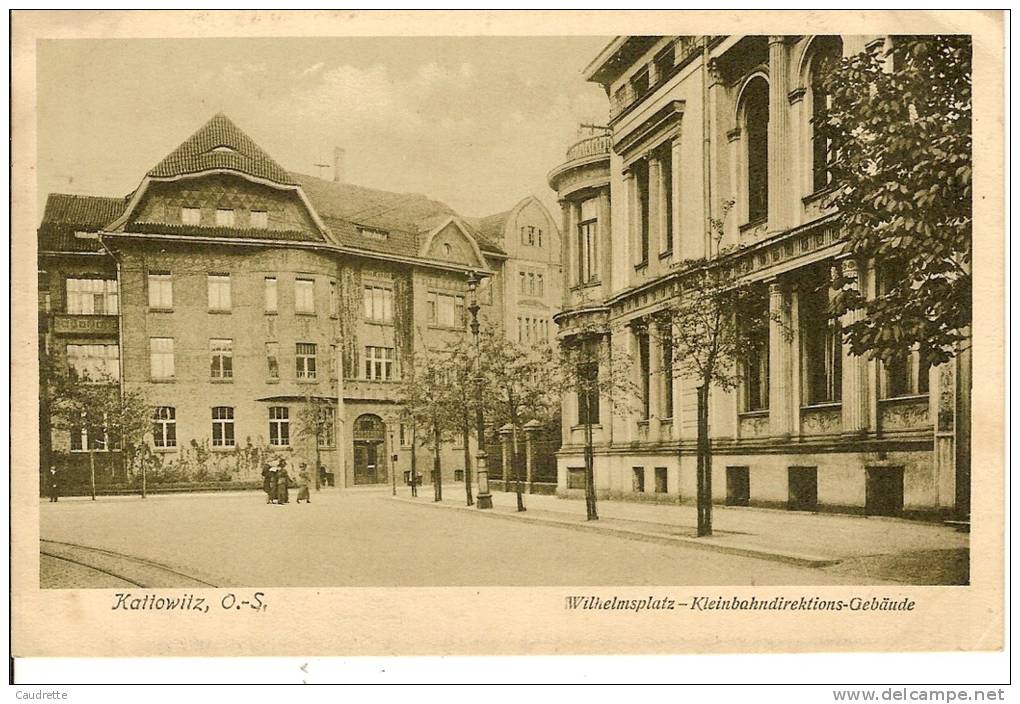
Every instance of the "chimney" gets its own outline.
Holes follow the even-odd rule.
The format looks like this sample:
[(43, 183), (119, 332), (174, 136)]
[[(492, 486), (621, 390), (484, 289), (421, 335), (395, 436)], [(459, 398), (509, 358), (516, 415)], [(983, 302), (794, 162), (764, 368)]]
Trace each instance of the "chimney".
[(334, 147), (334, 161), (333, 178), (334, 182), (341, 183), (346, 181), (346, 175), (344, 171), (345, 151), (342, 147)]

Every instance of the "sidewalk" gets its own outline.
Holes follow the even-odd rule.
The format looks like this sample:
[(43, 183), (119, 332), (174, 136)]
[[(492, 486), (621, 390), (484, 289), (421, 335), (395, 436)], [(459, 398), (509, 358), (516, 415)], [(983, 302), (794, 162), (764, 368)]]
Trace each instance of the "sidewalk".
[(447, 492), (443, 503), (433, 502), (431, 486), (423, 487), (418, 498), (410, 498), (405, 487), (395, 500), (426, 506), (473, 512), (511, 520), (519, 520), (620, 535), (628, 538), (681, 545), (813, 567), (825, 567), (853, 559), (964, 551), (969, 547), (969, 536), (942, 525), (888, 518), (806, 513), (754, 508), (712, 506), (713, 536), (696, 538), (696, 507), (604, 500), (598, 503), (599, 521), (587, 521), (584, 501), (541, 495), (524, 495), (527, 512), (517, 513), (514, 493), (498, 492), (493, 494), (493, 511), (483, 511), (465, 505), (463, 493)]

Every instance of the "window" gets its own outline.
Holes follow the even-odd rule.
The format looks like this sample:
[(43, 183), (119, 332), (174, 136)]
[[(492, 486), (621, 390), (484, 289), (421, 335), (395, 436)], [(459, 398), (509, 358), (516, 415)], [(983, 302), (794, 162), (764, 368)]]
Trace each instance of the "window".
[(175, 448), (177, 445), (176, 434), (176, 425), (175, 408), (171, 406), (158, 406), (154, 408), (153, 419), (153, 443), (156, 448)]
[(270, 445), (284, 447), (289, 446), (289, 408), (284, 406), (273, 406), (269, 408), (269, 437)]
[(328, 367), (330, 379), (334, 380), (338, 378), (337, 373), (337, 363), (338, 346), (335, 344), (330, 344), (330, 351), (328, 363)]
[(891, 398), (907, 396), (921, 395), (929, 393), (929, 376), (930, 364), (920, 362), (920, 355), (916, 352), (897, 355), (882, 363), (885, 374), (885, 384), (883, 398)]
[(649, 419), (651, 414), (650, 399), (650, 384), (651, 380), (650, 361), (650, 351), (649, 336), (647, 331), (638, 331), (636, 335), (638, 350), (640, 380), (639, 378), (641, 407), (642, 412), (641, 419), (645, 420)]
[(278, 342), (266, 342), (266, 349), (267, 378), (272, 379), (279, 379), (279, 346)]
[(317, 424), (317, 443), (320, 448), (334, 448), (336, 439), (335, 430), (336, 409), (333, 405), (320, 404), (317, 409), (318, 413)]
[(382, 241), (388, 240), (388, 232), (382, 230), (359, 227), (358, 232), (363, 236), (367, 238)]
[(170, 272), (162, 272), (150, 271), (148, 274), (148, 289), (149, 309), (166, 310), (172, 309), (173, 303), (172, 277)]
[(315, 314), (314, 291), (314, 280), (310, 279), (295, 279), (295, 312), (301, 314)]
[(276, 313), (278, 309), (278, 286), (276, 277), (266, 277), (264, 280), (264, 308), (266, 313)]
[(119, 345), (113, 344), (68, 344), (66, 348), (68, 366), (81, 379), (95, 382), (104, 381), (114, 382), (119, 380)]
[(668, 473), (666, 467), (654, 467), (654, 477), (655, 485), (654, 489), (655, 493), (668, 493)]
[(648, 68), (644, 67), (631, 78), (629, 82), (635, 99), (639, 98), (648, 92), (650, 85)]
[(536, 275), (530, 271), (527, 275), (527, 293), (533, 296), (535, 295), (536, 287)]
[(116, 279), (99, 279), (67, 278), (66, 283), (67, 300), (66, 305), (67, 313), (73, 315), (115, 315), (118, 311), (118, 285)]
[(598, 200), (593, 198), (583, 201), (580, 205), (580, 222), (578, 226), (578, 283), (582, 285), (592, 283), (598, 279)]
[(197, 207), (182, 207), (181, 212), (181, 220), (183, 225), (190, 226), (199, 226), (201, 221), (201, 210)]
[(207, 278), (208, 296), (208, 302), (209, 310), (216, 311), (229, 311), (231, 308), (231, 283), (229, 274), (209, 274)]
[(411, 447), (411, 435), (410, 430), (406, 423), (399, 423), (399, 445), (403, 448)]
[(216, 227), (233, 227), (235, 222), (235, 213), (233, 209), (216, 209)]
[(528, 225), (530, 226), (522, 226), (521, 230), (522, 234), (522, 244), (529, 246), (536, 246), (538, 236), (538, 232), (535, 226)]
[(659, 52), (654, 59), (656, 78), (657, 83), (662, 82), (670, 73), (674, 67), (675, 53), (675, 45), (671, 43)]
[(234, 407), (212, 407), (212, 447), (235, 447), (234, 419)]
[(768, 213), (768, 139), (769, 108), (768, 84), (762, 77), (756, 77), (746, 86), (742, 107), (744, 119), (743, 126), (747, 138), (746, 153), (747, 209), (748, 221), (752, 223), (767, 219)]
[(366, 360), (365, 375), (368, 380), (393, 380), (393, 348), (368, 346), (366, 348)]
[(661, 183), (661, 187), (658, 192), (662, 194), (663, 201), (660, 207), (664, 207), (664, 230), (661, 234), (662, 254), (673, 252), (673, 218), (674, 196), (672, 188), (673, 175), (672, 150), (672, 141), (668, 141), (657, 149), (656, 157), (660, 166), (659, 171), (659, 176)]
[(70, 431), (71, 451), (76, 452), (82, 452), (90, 450), (104, 452), (111, 449), (117, 449), (116, 443), (111, 443), (105, 424), (106, 420), (105, 415), (103, 421), (98, 425), (93, 427), (81, 426)]
[(578, 390), (577, 395), (578, 406), (577, 411), (579, 425), (591, 424), (595, 425), (600, 423), (600, 397), (598, 384), (599, 378), (599, 366), (597, 352), (598, 341), (583, 341), (580, 356), (581, 361), (577, 365)]
[(337, 317), (339, 313), (339, 300), (338, 295), (337, 282), (331, 280), (329, 283), (329, 309), (331, 317)]
[(586, 469), (582, 467), (571, 467), (567, 469), (567, 489), (585, 489), (587, 484), (586, 477)]
[(448, 243), (444, 243), (443, 248), (444, 256), (448, 259), (452, 257), (452, 246)]
[(744, 403), (744, 411), (749, 412), (767, 410), (769, 406), (769, 347), (767, 341), (762, 341), (750, 353), (744, 364), (745, 392)]
[(463, 296), (437, 293), (429, 293), (429, 325), (459, 329), (464, 327), (466, 309)]
[(232, 339), (210, 339), (210, 350), (211, 370), (210, 375), (212, 379), (229, 379), (233, 377), (232, 362)]
[(536, 242), (537, 242), (536, 246), (540, 248), (543, 246), (543, 242), (542, 238), (543, 232), (541, 228), (536, 228)]
[(842, 39), (834, 36), (824, 36), (814, 39), (815, 55), (812, 60), (811, 75), (812, 171), (812, 186), (814, 193), (823, 190), (831, 184), (831, 174), (828, 167), (830, 141), (817, 134), (818, 126), (825, 122), (830, 99), (824, 85), (824, 78), (838, 63), (842, 54)]
[(312, 343), (296, 343), (296, 375), (298, 379), (306, 379), (311, 380), (316, 378), (316, 344)]
[(391, 288), (373, 285), (364, 287), (364, 296), (365, 318), (372, 321), (390, 323), (393, 319), (393, 292)]
[(769, 368), (770, 360), (769, 353), (768, 324), (760, 322), (769, 320), (767, 295), (762, 286), (759, 290), (761, 294), (760, 300), (756, 297), (738, 319), (743, 331), (751, 340), (750, 350), (743, 364), (743, 411), (748, 412), (763, 411), (769, 409)]
[(268, 229), (268, 212), (263, 210), (252, 210), (250, 213), (250, 224), (252, 229)]
[(805, 285), (800, 294), (799, 303), (800, 332), (802, 341), (803, 377), (805, 400), (808, 405), (841, 401), (842, 334), (838, 319), (831, 318), (828, 311), (830, 291), (828, 268), (818, 266), (814, 272), (805, 276)]
[(634, 164), (634, 177), (638, 195), (638, 225), (640, 265), (646, 264), (649, 258), (650, 228), (650, 199), (648, 159), (643, 159)]
[(644, 493), (645, 489), (645, 469), (642, 465), (638, 467), (632, 467), (632, 489), (634, 493)]
[(674, 413), (673, 376), (673, 343), (672, 326), (664, 325), (659, 328), (662, 372), (662, 407), (661, 412), (663, 418), (672, 418)]
[(526, 272), (519, 272), (519, 294), (523, 296), (526, 292)]
[(175, 375), (174, 358), (174, 338), (150, 338), (150, 375), (152, 379), (173, 379)]

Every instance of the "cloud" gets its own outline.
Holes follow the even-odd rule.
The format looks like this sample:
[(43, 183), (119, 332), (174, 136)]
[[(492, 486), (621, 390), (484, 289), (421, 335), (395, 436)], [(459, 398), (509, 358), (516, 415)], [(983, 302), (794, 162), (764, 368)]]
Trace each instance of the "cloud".
[(325, 62), (320, 62), (308, 67), (301, 72), (301, 76), (306, 76), (314, 74), (321, 70), (325, 66)]

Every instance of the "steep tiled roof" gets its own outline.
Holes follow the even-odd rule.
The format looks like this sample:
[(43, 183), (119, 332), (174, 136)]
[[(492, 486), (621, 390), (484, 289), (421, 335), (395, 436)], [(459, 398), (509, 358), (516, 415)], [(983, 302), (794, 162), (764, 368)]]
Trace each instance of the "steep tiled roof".
[(502, 242), (504, 234), (504, 227), (509, 216), (512, 211), (508, 210), (503, 212), (476, 219), (472, 223), (480, 236), (492, 242)]
[(252, 140), (222, 113), (218, 113), (147, 173), (153, 177), (169, 177), (195, 173), (211, 169), (228, 169), (284, 185), (291, 185), (295, 183), (291, 176)]
[(78, 231), (97, 231), (116, 219), (126, 207), (127, 199), (106, 197), (64, 194), (50, 194), (47, 199), (42, 222), (38, 231), (38, 246), (40, 250), (70, 252), (92, 252), (101, 250), (98, 240), (77, 238), (74, 233)]
[(370, 227), (418, 232), (426, 221), (437, 216), (448, 216), (456, 214), (449, 206), (420, 194), (395, 193), (344, 183), (339, 183), (297, 173), (289, 174), (302, 188), (319, 214), (324, 217), (339, 218)]

